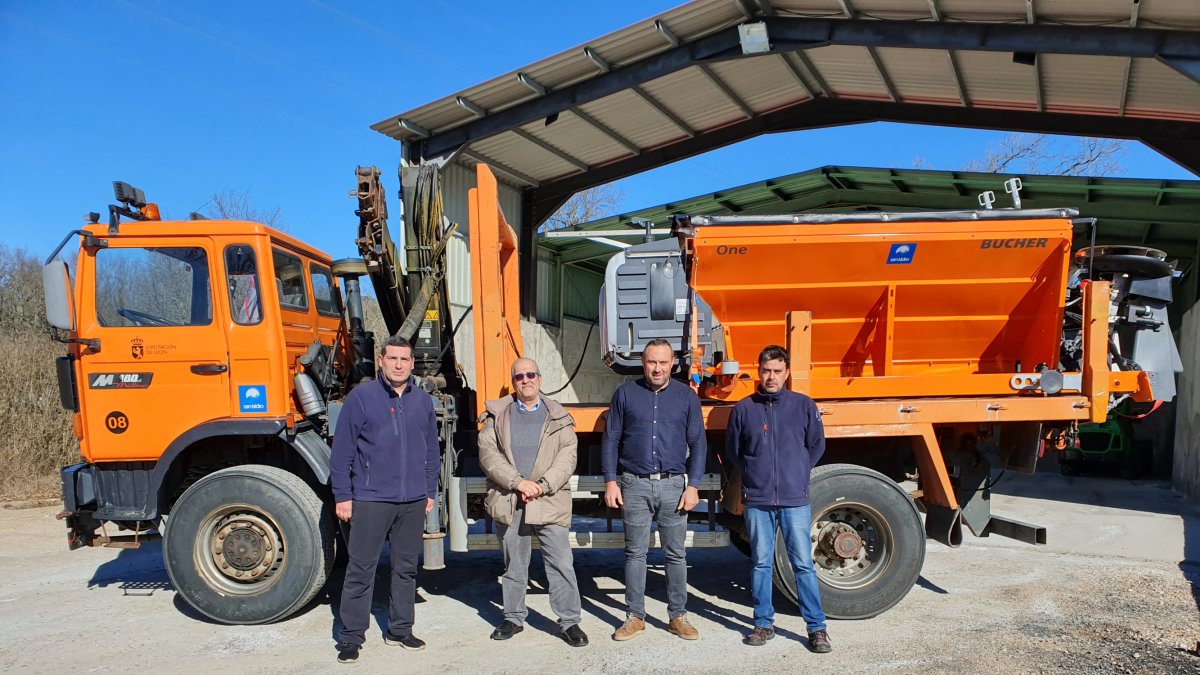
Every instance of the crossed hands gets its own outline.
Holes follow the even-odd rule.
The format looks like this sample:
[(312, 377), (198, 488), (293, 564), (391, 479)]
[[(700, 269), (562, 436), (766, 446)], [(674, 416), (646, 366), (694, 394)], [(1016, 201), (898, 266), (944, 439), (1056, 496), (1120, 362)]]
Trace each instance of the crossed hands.
[(516, 489), (521, 495), (522, 501), (527, 503), (543, 495), (542, 487), (535, 482), (527, 479), (523, 479), (518, 484)]

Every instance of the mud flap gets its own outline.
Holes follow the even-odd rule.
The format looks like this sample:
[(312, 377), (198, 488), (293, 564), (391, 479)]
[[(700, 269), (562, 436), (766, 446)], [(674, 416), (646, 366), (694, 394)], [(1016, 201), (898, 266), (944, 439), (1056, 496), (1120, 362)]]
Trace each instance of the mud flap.
[(957, 547), (962, 543), (961, 518), (960, 510), (933, 504), (925, 504), (926, 513), (925, 524), (926, 533), (929, 538), (950, 547)]
[(1027, 475), (1034, 475), (1042, 440), (1042, 424), (1037, 422), (1026, 422), (1022, 423), (1012, 422), (1003, 425), (999, 435), (1000, 468), (1014, 471)]

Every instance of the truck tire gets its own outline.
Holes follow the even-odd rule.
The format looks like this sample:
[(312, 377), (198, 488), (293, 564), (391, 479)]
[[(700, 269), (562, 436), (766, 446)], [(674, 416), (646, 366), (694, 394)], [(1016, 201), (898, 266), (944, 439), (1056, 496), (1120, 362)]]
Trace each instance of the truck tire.
[(227, 624), (260, 624), (284, 619), (307, 604), (323, 587), (333, 564), (333, 527), (317, 494), (299, 477), (280, 468), (258, 465), (243, 465), (224, 469), (203, 477), (185, 491), (173, 507), (164, 534), (163, 550), (167, 572), (176, 590), (193, 608), (212, 619)]
[[(819, 577), (822, 608), (827, 617), (838, 619), (864, 619), (876, 616), (898, 603), (916, 583), (924, 561), (926, 536), (915, 503), (901, 487), (881, 473), (857, 465), (833, 464), (818, 467), (813, 471), (810, 489), (815, 568)], [(777, 534), (774, 570), (775, 586), (793, 603), (798, 598), (793, 570), (781, 537)], [(842, 553), (853, 551), (853, 555), (845, 558), (835, 552), (834, 542), (841, 534)]]

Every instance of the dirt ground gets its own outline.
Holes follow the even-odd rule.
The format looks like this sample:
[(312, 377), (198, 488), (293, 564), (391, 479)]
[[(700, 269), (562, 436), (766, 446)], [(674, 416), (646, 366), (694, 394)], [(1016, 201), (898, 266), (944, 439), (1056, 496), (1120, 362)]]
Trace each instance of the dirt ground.
[[(760, 648), (746, 647), (739, 641), (751, 622), (747, 559), (732, 548), (689, 551), (689, 611), (702, 639), (688, 643), (666, 633), (661, 553), (652, 553), (648, 585), (649, 630), (632, 642), (616, 643), (608, 637), (623, 618), (622, 555), (619, 551), (577, 551), (576, 558), (590, 647), (573, 650), (557, 639), (536, 555), (529, 629), (505, 644), (486, 639), (500, 618), (499, 553), (448, 554), (446, 571), (421, 573), (416, 632), (430, 647), (416, 654), (385, 646), (374, 631), (355, 669), (359, 671), (649, 673), (668, 672), (1017, 673), (1200, 673), (1200, 510), (1160, 483), (1090, 478), (1066, 478), (1048, 473), (1033, 478), (1009, 477), (996, 486), (993, 512), (1049, 527), (1049, 545), (1037, 548), (1006, 539), (966, 537), (958, 550), (930, 542), (921, 581), (897, 607), (869, 621), (831, 621), (832, 655), (812, 655), (803, 646), (804, 625), (795, 609), (776, 598), (778, 638)], [(264, 626), (221, 626), (206, 621), (183, 603), (169, 584), (157, 542), (132, 552), (103, 549), (66, 551), (64, 527), (54, 519), (55, 506), (0, 511), (0, 668), (14, 672), (213, 671), (217, 672), (344, 671), (333, 651), (334, 614), (327, 598), (285, 622)], [(378, 584), (376, 617), (383, 614), (385, 588)]]

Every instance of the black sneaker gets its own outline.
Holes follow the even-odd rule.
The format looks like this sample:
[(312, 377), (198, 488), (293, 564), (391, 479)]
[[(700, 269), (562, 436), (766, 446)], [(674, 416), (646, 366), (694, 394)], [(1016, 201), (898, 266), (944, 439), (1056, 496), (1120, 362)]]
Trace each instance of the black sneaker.
[(506, 619), (502, 624), (495, 629), (490, 635), (490, 639), (500, 641), (507, 640), (524, 630), (523, 625), (514, 622)]
[(751, 632), (743, 640), (744, 644), (752, 646), (761, 646), (765, 645), (766, 641), (773, 639), (775, 632), (772, 626), (755, 626)]
[(337, 659), (339, 663), (346, 664), (355, 664), (359, 656), (361, 645), (346, 643), (338, 643), (336, 647), (338, 654)]
[(566, 630), (562, 631), (561, 636), (566, 643), (572, 647), (583, 647), (589, 644), (587, 636), (578, 625), (571, 625)]
[(404, 636), (395, 636), (385, 633), (384, 638), (385, 645), (394, 646), (399, 646), (406, 650), (415, 651), (419, 651), (425, 649), (427, 643), (411, 634)]
[(819, 630), (809, 634), (809, 642), (811, 650), (816, 653), (827, 653), (831, 652), (831, 646), (826, 630)]

